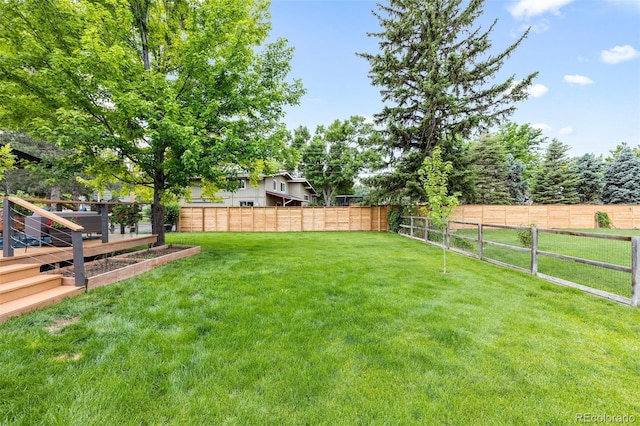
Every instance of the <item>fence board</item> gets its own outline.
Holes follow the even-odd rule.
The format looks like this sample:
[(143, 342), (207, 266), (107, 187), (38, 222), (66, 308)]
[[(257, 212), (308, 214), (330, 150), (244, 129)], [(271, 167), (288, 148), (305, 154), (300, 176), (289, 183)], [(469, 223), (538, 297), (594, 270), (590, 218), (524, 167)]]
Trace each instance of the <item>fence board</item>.
[(179, 231), (186, 232), (216, 231), (221, 232), (279, 232), (302, 231), (388, 231), (387, 217), (388, 211), (388, 206), (356, 207), (196, 207), (186, 206), (181, 208), (181, 214), (179, 224)]
[(592, 229), (596, 227), (595, 214), (599, 211), (606, 212), (612, 220), (612, 227), (622, 229), (640, 229), (640, 205), (542, 205), (520, 206), (462, 205), (456, 207), (450, 218), (460, 221), (501, 225), (518, 226), (534, 224), (541, 228)]

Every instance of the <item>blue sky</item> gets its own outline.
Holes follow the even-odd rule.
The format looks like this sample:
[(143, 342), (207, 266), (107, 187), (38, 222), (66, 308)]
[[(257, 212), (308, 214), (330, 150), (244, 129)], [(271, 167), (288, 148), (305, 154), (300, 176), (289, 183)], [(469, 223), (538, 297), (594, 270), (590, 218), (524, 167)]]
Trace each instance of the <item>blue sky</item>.
[[(485, 28), (495, 19), (499, 19), (491, 38), (495, 50), (502, 50), (512, 43), (529, 26), (533, 27), (530, 35), (505, 63), (499, 78), (504, 79), (511, 74), (520, 79), (535, 71), (539, 72), (528, 100), (518, 104), (518, 110), (510, 120), (543, 129), (545, 137), (558, 139), (571, 147), (569, 154), (575, 156), (590, 152), (605, 155), (623, 141), (632, 146), (640, 146), (640, 0), (486, 0), (484, 16), (477, 23)], [(288, 109), (285, 121), (289, 130), (305, 124), (312, 132), (318, 124), (328, 125), (336, 119), (345, 119), (352, 115), (371, 117), (382, 109), (379, 88), (372, 86), (368, 77), (369, 63), (357, 56), (356, 52), (376, 53), (378, 40), (365, 34), (379, 30), (378, 21), (370, 12), (377, 8), (374, 0), (271, 0), (272, 36), (286, 38), (295, 49), (291, 77), (300, 78), (308, 91), (298, 106)]]

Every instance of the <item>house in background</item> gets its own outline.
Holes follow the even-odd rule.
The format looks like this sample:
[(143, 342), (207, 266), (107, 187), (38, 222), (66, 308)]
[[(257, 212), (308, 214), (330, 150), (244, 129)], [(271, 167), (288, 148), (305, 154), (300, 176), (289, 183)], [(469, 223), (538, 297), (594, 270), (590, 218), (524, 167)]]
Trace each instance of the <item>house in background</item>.
[(215, 202), (202, 196), (202, 189), (197, 183), (192, 186), (192, 195), (191, 200), (184, 200), (183, 205), (194, 206), (236, 207), (281, 206), (307, 206), (317, 202), (318, 194), (306, 178), (294, 178), (287, 172), (282, 172), (277, 174), (268, 176), (262, 176), (255, 188), (249, 183), (248, 174), (239, 175), (240, 188), (233, 192), (224, 190), (217, 193), (217, 197), (221, 198), (222, 202)]

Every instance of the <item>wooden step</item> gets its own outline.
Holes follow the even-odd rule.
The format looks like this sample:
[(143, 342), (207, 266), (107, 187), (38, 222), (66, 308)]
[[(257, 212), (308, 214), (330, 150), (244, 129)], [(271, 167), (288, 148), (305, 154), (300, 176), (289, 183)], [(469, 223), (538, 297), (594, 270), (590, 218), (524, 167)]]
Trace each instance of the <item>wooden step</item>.
[(3, 284), (0, 284), (0, 303), (4, 303), (21, 298), (50, 289), (62, 285), (62, 275), (46, 274), (42, 274)]
[(74, 296), (82, 293), (85, 289), (84, 287), (66, 286), (59, 286), (48, 290), (4, 303), (0, 303), (0, 323), (11, 317), (17, 316), (40, 308), (54, 304), (65, 298)]
[(0, 284), (8, 283), (14, 281), (22, 279), (39, 275), (40, 271), (40, 264), (14, 264), (12, 265), (4, 266), (0, 266)]

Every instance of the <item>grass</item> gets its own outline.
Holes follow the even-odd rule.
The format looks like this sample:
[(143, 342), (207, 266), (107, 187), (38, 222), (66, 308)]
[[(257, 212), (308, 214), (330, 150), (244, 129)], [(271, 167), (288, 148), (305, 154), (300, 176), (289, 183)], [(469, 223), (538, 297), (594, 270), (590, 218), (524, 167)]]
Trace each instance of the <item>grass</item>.
[(449, 274), (442, 274), (441, 249), (388, 233), (335, 233), (168, 234), (169, 242), (202, 245), (201, 254), (168, 264), (132, 279), (98, 289), (55, 306), (0, 324), (0, 424), (90, 425), (95, 424), (324, 424), (572, 424), (580, 413), (640, 416), (636, 382), (640, 371), (640, 311), (452, 253), (447, 256)]
[[(610, 240), (586, 236), (572, 236), (547, 233), (540, 230), (538, 244), (539, 250), (622, 266), (631, 267), (631, 242)], [(538, 256), (538, 271), (542, 273), (627, 297), (631, 297), (631, 274), (552, 258), (544, 256)], [(530, 270), (531, 266), (531, 254), (489, 245), (484, 245), (483, 255), (488, 258)], [(487, 226), (483, 232), (483, 240), (501, 243), (519, 247), (523, 246), (516, 230), (491, 228)], [(598, 229), (596, 230), (577, 230), (581, 232), (631, 236), (640, 236), (640, 231), (636, 230)], [(477, 230), (459, 230), (456, 234), (477, 238)], [(464, 249), (477, 255), (477, 243), (470, 241)]]

